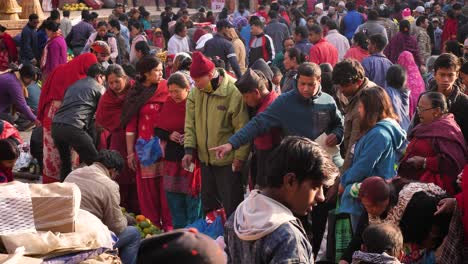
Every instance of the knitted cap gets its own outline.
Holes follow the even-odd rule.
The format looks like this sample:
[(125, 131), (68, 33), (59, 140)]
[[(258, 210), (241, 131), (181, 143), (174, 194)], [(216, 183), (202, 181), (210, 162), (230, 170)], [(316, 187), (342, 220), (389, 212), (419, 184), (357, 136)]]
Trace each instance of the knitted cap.
[(197, 51), (192, 54), (192, 64), (190, 68), (190, 76), (193, 78), (199, 78), (207, 75), (216, 68), (213, 62), (207, 58), (200, 52)]
[(162, 264), (188, 263), (195, 264), (219, 264), (226, 263), (226, 260), (222, 250), (213, 239), (199, 232), (194, 228), (182, 229), (170, 232), (143, 240), (138, 252), (138, 264), (151, 264), (155, 263)]
[[(358, 197), (361, 199), (365, 197), (374, 203), (381, 202), (387, 199), (389, 199), (390, 195), (390, 188), (387, 182), (382, 178), (377, 176), (373, 176), (365, 179), (361, 184), (358, 189)], [(355, 192), (355, 189), (350, 191)]]

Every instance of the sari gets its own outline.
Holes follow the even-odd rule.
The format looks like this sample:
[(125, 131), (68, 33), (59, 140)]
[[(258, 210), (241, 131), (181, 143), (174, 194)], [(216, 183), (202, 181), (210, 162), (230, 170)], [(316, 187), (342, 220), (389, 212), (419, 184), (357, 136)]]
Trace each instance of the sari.
[(407, 73), (407, 88), (411, 91), (410, 95), (409, 106), (409, 113), (411, 119), (414, 114), (420, 94), (425, 91), (425, 83), (420, 72), (418, 67), (415, 61), (412, 52), (404, 51), (399, 55), (397, 63), (401, 65), (405, 69)]
[(60, 65), (54, 70), (50, 74), (43, 85), (39, 101), (37, 117), (42, 123), (44, 135), (43, 136), (43, 162), (44, 166), (43, 171), (43, 183), (57, 182), (60, 178), (60, 172), (61, 162), (59, 153), (52, 138), (51, 129), (53, 118), (60, 107), (67, 88), (75, 82), (86, 77), (86, 73), (90, 66), (98, 62), (94, 54), (86, 53), (77, 57), (68, 63)]

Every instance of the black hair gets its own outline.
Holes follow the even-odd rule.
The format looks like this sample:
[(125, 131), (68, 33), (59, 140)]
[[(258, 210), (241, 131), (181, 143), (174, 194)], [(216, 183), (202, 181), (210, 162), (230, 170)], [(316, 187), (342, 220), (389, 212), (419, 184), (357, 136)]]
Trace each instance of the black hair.
[(370, 10), (368, 13), (368, 20), (374, 21), (378, 19), (379, 15), (377, 11), (375, 10)]
[(126, 63), (128, 64), (123, 64), (122, 67), (124, 70), (126, 75), (131, 78), (136, 80), (137, 74), (135, 67), (131, 64)]
[(427, 20), (427, 17), (425, 16), (421, 16), (417, 18), (416, 21), (416, 26), (419, 26)]
[(459, 3), (455, 3), (452, 7), (453, 10), (461, 10), (462, 9), (462, 5)]
[(422, 96), (423, 96), (427, 97), (431, 102), (431, 107), (434, 108), (439, 108), (442, 113), (447, 113), (448, 111), (448, 106), (447, 101), (445, 95), (439, 92), (425, 92), (421, 94), (419, 100), (418, 99), (418, 103)]
[(394, 88), (399, 89), (403, 89), (407, 79), (407, 73), (405, 69), (401, 66), (397, 64), (393, 64), (387, 71), (386, 76), (386, 81), (388, 85)]
[(293, 47), (293, 48), (288, 49), (286, 50), (284, 55), (286, 56), (286, 53), (288, 53), (288, 57), (291, 59), (294, 59), (298, 65), (299, 65), (305, 62), (306, 60), (306, 56), (298, 49)]
[(300, 26), (295, 28), (294, 32), (296, 35), (300, 35), (302, 39), (307, 39), (309, 34), (308, 28), (304, 26)]
[(135, 50), (140, 52), (145, 56), (150, 54), (150, 48), (146, 41), (140, 41), (135, 44)]
[(29, 22), (32, 22), (34, 20), (39, 19), (38, 15), (34, 13), (32, 14), (30, 14), (29, 17)]
[(141, 12), (141, 16), (144, 18), (148, 17), (149, 15), (150, 17), (150, 13), (149, 12), (145, 10), (144, 12)]
[(56, 20), (60, 18), (60, 12), (57, 10), (52, 10), (49, 17), (52, 20)]
[(271, 164), (267, 170), (268, 179), (267, 180), (267, 187), (280, 188), (283, 184), (283, 177), (290, 173), (294, 173), (297, 180), (300, 183), (306, 180), (312, 180), (314, 183), (328, 186), (333, 184), (335, 178), (338, 174), (338, 170), (326, 152), (316, 143), (308, 138), (295, 136), (287, 136), (274, 151), (270, 157), (269, 164)]
[(457, 40), (447, 40), (444, 45), (445, 45), (445, 52), (454, 54), (454, 55), (458, 57), (462, 57), (463, 55), (462, 47), (458, 42)]
[(326, 22), (326, 26), (327, 26), (329, 30), (333, 30), (338, 29), (338, 25), (336, 21), (332, 19), (331, 19)]
[(328, 23), (328, 21), (332, 20), (331, 18), (327, 16), (323, 16), (322, 18), (321, 16), (320, 22), (319, 20), (321, 27), (322, 25), (322, 27)]
[(360, 47), (363, 49), (367, 50), (368, 48), (368, 37), (366, 33), (362, 32), (358, 32), (354, 34), (353, 39), (354, 43), (355, 43)]
[(29, 78), (35, 81), (36, 81), (37, 76), (39, 69), (34, 66), (35, 65), (29, 64), (24, 64), (19, 70), (20, 76), (23, 78)]
[(145, 80), (146, 82), (146, 77), (144, 74), (149, 72), (160, 65), (162, 63), (161, 62), (157, 57), (153, 56), (145, 56), (137, 62), (136, 69), (138, 75), (136, 79), (142, 84)]
[(5, 27), (2, 25), (0, 25), (0, 32), (5, 32), (6, 31), (6, 27)]
[(185, 23), (184, 23), (180, 21), (176, 23), (174, 29), (174, 33), (177, 34), (183, 31), (186, 27)]
[(168, 79), (167, 82), (167, 86), (174, 84), (181, 88), (189, 88), (190, 86), (190, 84), (188, 80), (183, 73), (178, 72), (174, 72)]
[(298, 68), (298, 79), (300, 76), (313, 77), (321, 77), (321, 70), (319, 66), (317, 64), (309, 62), (305, 62), (301, 64), (300, 64)]
[(268, 12), (268, 16), (272, 19), (274, 19), (278, 18), (278, 14), (277, 11), (273, 10), (271, 10)]
[(16, 144), (10, 139), (0, 139), (0, 161), (11, 160), (17, 159), (19, 156), (20, 152)]
[(250, 26), (252, 21), (258, 21), (256, 20), (261, 21), (260, 17), (258, 16), (253, 15), (255, 16), (251, 16), (249, 20), (249, 24)]
[(371, 35), (369, 38), (369, 42), (373, 44), (375, 44), (374, 45), (378, 51), (383, 51), (387, 45), (388, 44), (388, 40), (387, 39), (383, 34), (377, 33), (378, 34)]
[(57, 32), (59, 30), (59, 26), (61, 26), (52, 20), (45, 20), (42, 25), (41, 27), (43, 27), (45, 29), (49, 30), (53, 32)]
[(379, 16), (385, 18), (389, 18), (390, 16), (390, 9), (387, 7), (379, 7)]
[(187, 56), (181, 55), (174, 57), (173, 68), (175, 71), (184, 70), (189, 71), (192, 63), (192, 58)]
[(128, 16), (125, 14), (120, 14), (118, 20), (119, 18), (119, 21), (123, 22), (128, 21)]
[(199, 8), (198, 12), (202, 12), (202, 13), (206, 12), (206, 9), (204, 7), (200, 7), (202, 8)]
[(411, 26), (409, 21), (407, 20), (402, 20), (399, 25), (399, 31), (403, 33), (408, 34), (410, 33), (410, 28)]
[(250, 23), (251, 26), (255, 26), (259, 27), (263, 29), (264, 27), (264, 23), (260, 20), (251, 20)]
[(345, 6), (348, 11), (352, 11), (355, 10), (356, 7), (354, 2), (352, 1), (348, 1), (345, 5)]
[(217, 56), (212, 57), (208, 58), (214, 63), (216, 68), (221, 68), (225, 69), (225, 64), (224, 60), (223, 60), (219, 57)]
[(100, 63), (96, 63), (92, 65), (91, 65), (87, 72), (87, 76), (94, 78), (99, 75), (104, 75), (105, 73), (105, 69)]
[(457, 72), (459, 71), (460, 65), (460, 61), (458, 57), (451, 53), (443, 53), (435, 60), (434, 65), (434, 72), (436, 73), (439, 68), (453, 69)]
[(282, 75), (282, 72), (281, 71), (278, 67), (274, 66), (270, 66), (271, 71), (273, 72), (273, 76), (277, 76)]
[(468, 74), (468, 62), (464, 62), (460, 69), (460, 71), (461, 73)]
[(344, 59), (344, 60), (336, 64), (333, 70), (333, 80), (334, 84), (340, 85), (354, 83), (365, 78), (365, 71), (361, 64), (357, 61), (353, 59)]
[(330, 95), (335, 96), (336, 94), (336, 86), (334, 86), (332, 79), (332, 73), (333, 69), (331, 65), (328, 63), (323, 63), (319, 65), (321, 70), (321, 81), (322, 91)]
[(109, 24), (110, 26), (115, 28), (120, 31), (121, 29), (120, 23), (117, 19), (113, 19), (109, 21)]
[(108, 27), (108, 23), (105, 21), (99, 21), (97, 25), (97, 29), (98, 28), (102, 26), (105, 26), (107, 28)]
[(120, 171), (124, 168), (124, 161), (120, 153), (114, 150), (110, 150), (104, 149), (100, 151), (99, 150), (98, 156), (96, 161), (104, 165), (108, 170), (113, 169)]
[(316, 24), (313, 25), (312, 24), (309, 28), (308, 26), (309, 34), (313, 32), (313, 33), (318, 34), (322, 34), (323, 32), (323, 30), (321, 26)]
[(87, 21), (87, 22), (91, 19), (90, 14), (91, 13), (87, 10), (82, 10), (81, 13), (82, 20)]
[(70, 15), (70, 11), (68, 10), (64, 10), (62, 13), (63, 17), (69, 17)]
[(135, 22), (132, 22), (129, 26), (134, 28), (138, 30), (140, 31), (138, 32), (142, 32), (143, 31), (143, 27), (142, 23), (138, 21), (133, 21)]
[(275, 11), (278, 13), (280, 8), (280, 5), (276, 2), (274, 2), (270, 4), (270, 10)]
[(435, 211), (436, 213), (438, 203), (442, 197), (437, 197), (429, 195), (422, 191), (414, 194), (408, 204), (403, 214), (399, 224), (404, 238), (404, 243), (413, 243), (421, 245), (424, 240), (426, 240), (431, 233), (433, 226), (437, 226), (441, 229), (436, 245), (440, 245), (443, 239), (448, 232), (448, 228), (450, 220), (450, 215), (444, 214), (434, 216)]
[(401, 231), (398, 227), (391, 224), (385, 223), (370, 225), (366, 228), (362, 234), (363, 243), (366, 248), (366, 252), (370, 253), (381, 254), (386, 253), (391, 256), (397, 257), (403, 248), (403, 236)]
[(90, 20), (97, 19), (99, 16), (100, 15), (96, 12), (91, 12), (90, 15)]
[(107, 68), (105, 73), (106, 77), (107, 77), (112, 74), (114, 74), (118, 77), (120, 78), (123, 77), (127, 77), (127, 75), (124, 70), (124, 69), (121, 65), (117, 64), (110, 64)]

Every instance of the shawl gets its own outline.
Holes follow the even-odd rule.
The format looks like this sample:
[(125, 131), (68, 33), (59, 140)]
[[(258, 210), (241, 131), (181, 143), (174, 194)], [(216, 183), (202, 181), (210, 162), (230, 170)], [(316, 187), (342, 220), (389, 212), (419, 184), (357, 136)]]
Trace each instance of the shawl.
[(11, 138), (18, 142), (17, 143), (17, 144), (21, 144), (24, 142), (23, 141), (18, 131), (13, 125), (6, 121), (2, 120), (0, 120), (0, 139), (6, 139)]
[(177, 103), (170, 97), (168, 98), (162, 107), (157, 123), (157, 127), (166, 131), (171, 132), (176, 131), (183, 134), (184, 133), (184, 129), (186, 109), (186, 100), (181, 102)]
[(85, 53), (78, 56), (69, 62), (65, 64), (60, 65), (49, 74), (41, 90), (38, 108), (37, 118), (43, 123), (46, 108), (49, 103), (55, 100), (62, 101), (65, 93), (65, 92), (70, 85), (79, 80), (86, 77), (87, 71), (91, 65), (97, 63), (97, 59), (95, 55), (91, 53)]
[(56, 38), (61, 36), (63, 35), (59, 32), (55, 32), (53, 36), (47, 40), (45, 47), (43, 51), (40, 64), (40, 68), (43, 70), (44, 70), (47, 62), (48, 50), (50, 43)]
[(397, 204), (389, 210), (388, 214), (384, 221), (385, 222), (398, 226), (405, 211), (414, 194), (420, 192), (424, 192), (428, 195), (433, 196), (441, 196), (446, 195), (446, 192), (439, 187), (432, 183), (424, 183), (414, 182), (408, 184), (400, 191)]
[(143, 86), (141, 83), (137, 83), (133, 89), (128, 92), (123, 105), (122, 110), (122, 114), (120, 120), (122, 127), (125, 127), (132, 118), (132, 117), (136, 115), (145, 104), (149, 102), (164, 103), (166, 100), (168, 95), (167, 84), (167, 80), (162, 80), (159, 84), (148, 87)]
[(14, 62), (18, 60), (18, 53), (16, 45), (13, 39), (9, 34), (5, 33), (1, 36), (0, 35), (0, 39), (2, 39), (4, 44), (5, 44), (7, 50), (10, 58), (10, 61), (14, 61)]
[(385, 48), (384, 53), (387, 57), (392, 63), (396, 64), (399, 56), (403, 51), (408, 51), (412, 53), (415, 61), (418, 66), (421, 62), (419, 55), (419, 50), (417, 41), (415, 37), (410, 35), (406, 33), (398, 32), (390, 41), (387, 47)]
[(405, 69), (407, 73), (407, 88), (411, 91), (410, 96), (410, 107), (409, 111), (410, 119), (414, 115), (415, 109), (417, 105), (418, 100), (421, 93), (425, 92), (425, 83), (421, 75), (418, 67), (416, 63), (412, 54), (408, 51), (404, 51), (399, 55), (397, 63), (401, 65)]
[(466, 157), (468, 156), (468, 152), (463, 135), (460, 128), (454, 119), (453, 114), (447, 114), (427, 125), (419, 124), (412, 130), (408, 137), (410, 141), (413, 137), (420, 138), (430, 138), (436, 152), (449, 157), (453, 162), (449, 166), (440, 168), (441, 173), (455, 178), (462, 170), (466, 162)]
[(132, 80), (127, 82), (124, 94), (116, 95), (112, 90), (108, 89), (103, 95), (100, 99), (96, 112), (96, 123), (101, 126), (110, 131), (113, 132), (121, 128), (120, 118), (122, 114), (122, 108), (126, 97), (128, 92), (134, 85), (134, 81)]
[(441, 40), (442, 48), (444, 44), (444, 43), (449, 40), (456, 39), (458, 27), (458, 20), (454, 18), (447, 18), (445, 21), (445, 22), (442, 34)]

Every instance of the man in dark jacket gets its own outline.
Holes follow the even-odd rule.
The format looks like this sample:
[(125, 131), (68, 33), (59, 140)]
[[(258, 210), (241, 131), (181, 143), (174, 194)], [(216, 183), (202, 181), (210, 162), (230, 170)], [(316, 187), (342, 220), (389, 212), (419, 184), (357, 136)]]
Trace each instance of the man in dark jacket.
[(249, 53), (248, 57), (249, 65), (251, 65), (258, 59), (262, 58), (268, 63), (274, 60), (275, 53), (275, 49), (273, 41), (270, 36), (264, 33), (264, 25), (262, 21), (258, 20), (252, 20), (250, 23), (252, 37), (249, 44)]
[[(429, 90), (439, 92), (445, 95), (447, 102), (449, 112), (453, 114), (457, 123), (460, 127), (466, 141), (468, 142), (468, 95), (462, 93), (456, 82), (460, 66), (460, 61), (456, 56), (450, 53), (441, 54), (434, 63), (434, 80), (436, 81), (431, 84)], [(416, 125), (419, 121), (416, 114), (414, 122)]]
[(29, 21), (27, 25), (23, 29), (21, 33), (20, 53), (20, 57), (21, 63), (26, 64), (36, 64), (40, 61), (37, 34), (36, 30), (39, 23), (39, 18), (37, 14), (31, 14), (29, 17)]
[(82, 11), (82, 19), (79, 23), (72, 27), (71, 31), (66, 38), (67, 44), (73, 51), (74, 56), (80, 55), (82, 51), (86, 44), (89, 37), (95, 30), (91, 22), (91, 15), (87, 12)]
[(87, 77), (76, 82), (67, 89), (61, 106), (54, 116), (52, 127), (52, 136), (59, 152), (62, 163), (61, 172), (61, 181), (71, 172), (71, 156), (70, 147), (78, 152), (81, 161), (90, 166), (96, 160), (98, 153), (89, 132), (93, 129), (92, 124), (93, 119), (99, 100), (105, 89), (102, 85), (104, 81), (104, 69), (102, 65), (98, 64), (94, 64), (89, 69), (87, 73)]
[(242, 74), (240, 68), (237, 57), (234, 50), (233, 44), (224, 37), (224, 31), (229, 28), (234, 27), (226, 20), (218, 21), (216, 25), (218, 33), (213, 36), (213, 38), (207, 41), (204, 48), (204, 55), (208, 57), (213, 57), (217, 56), (221, 58), (225, 62), (226, 68), (228, 70), (232, 68), (236, 76), (236, 78), (240, 78)]
[(268, 14), (271, 20), (265, 28), (265, 33), (272, 38), (275, 50), (277, 52), (284, 50), (283, 43), (284, 39), (288, 38), (290, 34), (288, 26), (286, 24), (279, 22), (278, 17), (278, 13), (275, 11), (271, 10)]
[(299, 49), (305, 56), (309, 56), (310, 49), (314, 45), (308, 40), (309, 32), (307, 28), (303, 26), (300, 26), (295, 28), (294, 33), (295, 48)]

